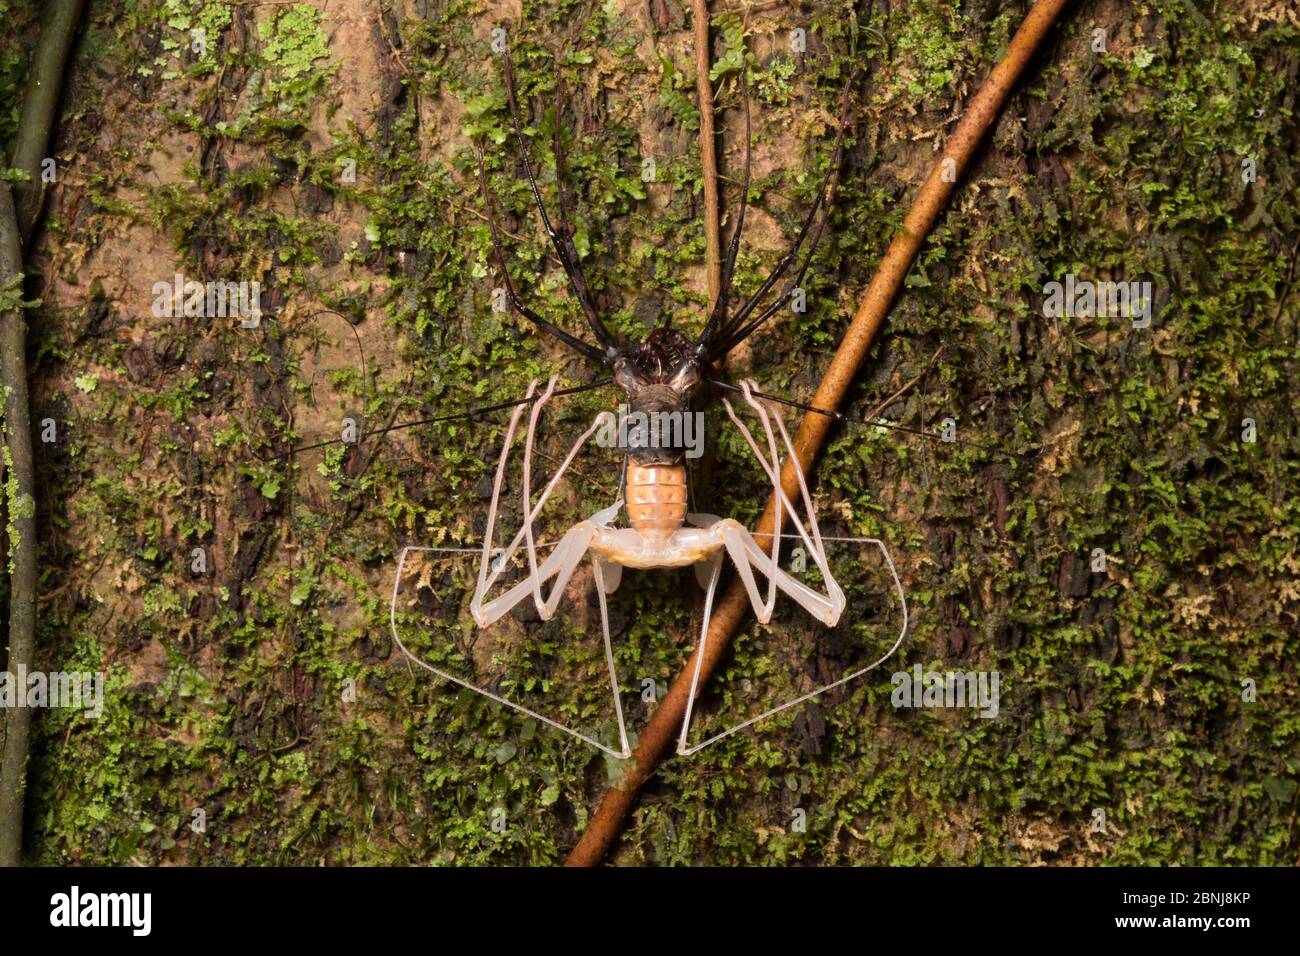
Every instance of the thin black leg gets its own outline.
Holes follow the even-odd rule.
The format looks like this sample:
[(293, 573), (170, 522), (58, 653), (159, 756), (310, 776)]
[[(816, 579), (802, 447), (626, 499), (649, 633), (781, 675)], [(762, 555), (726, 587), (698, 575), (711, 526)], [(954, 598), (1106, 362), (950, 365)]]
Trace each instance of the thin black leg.
[[(843, 152), (843, 141), (847, 125), (850, 80), (842, 91), (840, 120), (833, 155), (814, 202), (802, 224), (794, 243), (778, 262), (772, 273), (757, 291), (710, 341), (709, 355), (713, 358), (719, 358), (736, 345), (789, 300), (807, 270), (829, 217), (830, 199), (837, 187)], [(746, 320), (771, 289), (785, 274), (797, 257), (809, 232), (824, 206), (825, 211), (814, 233), (810, 249), (794, 281), (774, 304), (760, 314), (759, 318), (746, 324)]]
[(493, 246), (510, 303), (515, 310), (542, 330), (554, 336), (585, 356), (597, 362), (603, 362), (606, 356), (600, 349), (579, 339), (542, 318), (537, 313), (525, 306), (516, 294), (507, 266), (487, 185), (482, 146), (478, 146), (478, 174), (480, 190), (484, 204)]
[(717, 331), (719, 323), (726, 322), (736, 260), (743, 230), (750, 180), (752, 140), (751, 136), (750, 105), (745, 66), (741, 71), (740, 81), (742, 93), (745, 124), (745, 159), (736, 228), (731, 239), (721, 278), (719, 296), (701, 337), (701, 343), (708, 345)]
[(606, 355), (612, 360), (618, 349), (617, 343), (600, 318), (592, 303), (587, 283), (579, 265), (576, 250), (570, 237), (556, 230), (544, 206), (529, 155), (517, 103), (512, 60), (508, 51), (503, 56), (503, 72), (509, 109), (520, 154), (537, 210), (589, 324), (598, 341), (603, 347)]

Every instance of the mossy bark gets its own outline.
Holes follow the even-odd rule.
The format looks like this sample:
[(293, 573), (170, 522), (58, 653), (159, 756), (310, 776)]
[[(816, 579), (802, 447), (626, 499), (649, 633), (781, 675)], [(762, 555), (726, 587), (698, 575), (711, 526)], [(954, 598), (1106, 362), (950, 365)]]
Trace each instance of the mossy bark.
[[(33, 402), (69, 439), (37, 450), (43, 572), (51, 582), (38, 625), (39, 661), (109, 673), (103, 716), (51, 709), (36, 717), (29, 794), (30, 858), (46, 863), (557, 863), (574, 846), (604, 787), (622, 774), (575, 742), (409, 671), (387, 628), (395, 555), (403, 544), (473, 546), (479, 539), (503, 422), (439, 423), (280, 459), (293, 446), (336, 435), (344, 416), (399, 422), (518, 397), (531, 378), (558, 372), (575, 385), (591, 370), (494, 307), (490, 245), (474, 187), (474, 140), (481, 136), (514, 281), (547, 320), (583, 329), (536, 223), (509, 139), (492, 29), (507, 27), (545, 195), (554, 197), (553, 127), (566, 137), (576, 237), (594, 296), (620, 335), (637, 338), (664, 321), (697, 332), (708, 301), (690, 23), (679, 0), (588, 5), (527, 0), (520, 21), (455, 0), (389, 3), (385, 29), (361, 0), (258, 5), (144, 0), (90, 7), (97, 42), (60, 141), (77, 158), (50, 197), (42, 305), (32, 320)], [(844, 411), (861, 414), (920, 376), (881, 416), (929, 432), (954, 422), (953, 444), (874, 427), (834, 426), (813, 479), (824, 534), (884, 537), (898, 559), (914, 618), (896, 667), (1001, 673), (999, 716), (893, 707), (887, 674), (689, 759), (664, 762), (639, 799), (613, 863), (1294, 863), (1300, 739), (1300, 596), (1295, 275), (1300, 34), (1283, 3), (1079, 2), (996, 125), (917, 261)], [(814, 3), (798, 11), (808, 49), (791, 51), (792, 8), (757, 8), (743, 24), (715, 11), (715, 58), (745, 28), (753, 59), (754, 179), (736, 289), (755, 290), (789, 241), (824, 170), (847, 68), (865, 63), (835, 216), (807, 282), (807, 312), (784, 314), (728, 365), (775, 393), (808, 400), (925, 172), (1027, 8), (1017, 0)], [(604, 699), (589, 656), (593, 609), (576, 582), (560, 620), (512, 620), (511, 646), (466, 625), (474, 569), (454, 557), (427, 566), (398, 615), (431, 619), (426, 646), (471, 667), (500, 668), (505, 684), (550, 681), (567, 712), (595, 715)], [(629, 574), (610, 607), (629, 723), (638, 727), (690, 652), (700, 621), (691, 575)], [(716, 704), (844, 668), (844, 640), (811, 640), (793, 617), (777, 628), (745, 627), (716, 676)], [(1153, 280), (1158, 311), (1145, 329), (1118, 315), (1044, 315), (1044, 284), (1065, 278)], [(261, 282), (262, 325), (155, 313), (153, 285), (184, 278)], [(753, 525), (769, 492), (739, 438), (719, 425), (712, 510)], [(546, 536), (611, 503), (618, 461), (592, 448), (549, 513)], [(736, 72), (715, 78), (721, 174), (740, 169)], [(555, 408), (539, 451), (552, 456), (611, 401), (596, 393)], [(847, 551), (836, 568), (869, 636), (877, 616), (875, 568)], [(569, 95), (554, 113), (555, 70)]]
[[(5, 512), (9, 560), (7, 670), (12, 674), (34, 670), (37, 580), (38, 576), (34, 470), (26, 359), (26, 321), (22, 308), (12, 308), (0, 314), (0, 390), (4, 393), (3, 444), (6, 457)], [(0, 867), (17, 865), (21, 857), (29, 741), (33, 711), (24, 705), (4, 708), (4, 736), (0, 770)], [(22, 278), (18, 220), (8, 183), (0, 182), (0, 289)], [(25, 694), (25, 687), (14, 691)]]

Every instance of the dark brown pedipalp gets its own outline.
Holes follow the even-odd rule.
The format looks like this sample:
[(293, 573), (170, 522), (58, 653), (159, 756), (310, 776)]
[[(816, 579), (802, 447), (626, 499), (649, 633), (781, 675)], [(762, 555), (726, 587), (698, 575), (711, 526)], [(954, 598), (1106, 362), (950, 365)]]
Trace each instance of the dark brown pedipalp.
[(665, 326), (655, 330), (629, 354), (629, 358), (638, 373), (648, 382), (667, 382), (685, 362), (694, 357), (696, 347), (679, 331)]

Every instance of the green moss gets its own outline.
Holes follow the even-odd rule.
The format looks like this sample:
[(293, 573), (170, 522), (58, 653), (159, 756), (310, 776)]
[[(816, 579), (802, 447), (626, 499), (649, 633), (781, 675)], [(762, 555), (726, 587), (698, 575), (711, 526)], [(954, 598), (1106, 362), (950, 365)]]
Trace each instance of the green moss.
[(902, 57), (900, 65), (906, 94), (913, 97), (928, 97), (941, 93), (953, 82), (957, 63), (963, 58), (967, 23), (962, 14), (960, 0), (950, 2), (917, 4), (897, 27), (895, 44)]
[[(1300, 711), (1289, 669), (1296, 656), (1297, 435), (1294, 421), (1296, 293), (1283, 302), (1297, 226), (1294, 130), (1286, 85), (1300, 41), (1290, 26), (1253, 29), (1224, 5), (1203, 25), (1173, 1), (1143, 4), (1132, 21), (1099, 4), (1081, 4), (1018, 97), (923, 253), (850, 400), (862, 415), (946, 351), (885, 417), (926, 429), (951, 416), (965, 445), (947, 446), (875, 427), (836, 430), (817, 470), (823, 533), (880, 535), (901, 563), (915, 622), (894, 668), (998, 669), (1005, 691), (998, 719), (892, 708), (886, 675), (850, 686), (834, 704), (785, 716), (657, 771), (620, 845), (620, 863), (1291, 863)], [(399, 28), (403, 70), (394, 68), (381, 129), (337, 117), (330, 71), (348, 68), (348, 52), (325, 45), (331, 22), (306, 4), (257, 11), (254, 49), (210, 45), (211, 68), (181, 68), (154, 96), (171, 111), (166, 136), (239, 153), (237, 168), (216, 171), (197, 156), (177, 181), (154, 187), (121, 157), (95, 153), (93, 127), (69, 126), (88, 155), (91, 206), (64, 241), (105, 242), (128, 223), (162, 235), (188, 275), (214, 260), (230, 274), (274, 275), (284, 308), (256, 336), (228, 327), (185, 330), (184, 366), (162, 368), (152, 328), (145, 361), (120, 334), (85, 334), (85, 311), (42, 306), (37, 324), (47, 395), (76, 403), (68, 445), (42, 475), (45, 583), (72, 583), (43, 609), (39, 648), (51, 663), (116, 661), (104, 719), (54, 713), (39, 721), (31, 858), (42, 862), (551, 863), (561, 859), (619, 764), (515, 714), (408, 669), (388, 638), (388, 590), (399, 546), (476, 543), (503, 422), (442, 422), (375, 441), (364, 473), (346, 448), (274, 459), (346, 410), (379, 425), (517, 397), (531, 378), (588, 371), (490, 302), (497, 275), (475, 188), (474, 134), (485, 139), (485, 166), (517, 288), (544, 317), (578, 331), (582, 322), (531, 212), (485, 36), (470, 4), (450, 2)], [(945, 129), (1017, 25), (1019, 13), (928, 0), (867, 24), (840, 3), (813, 5), (809, 33), (835, 53), (790, 57), (782, 25), (750, 20), (756, 142), (779, 160), (754, 176), (750, 200), (788, 241), (821, 181), (848, 57), (875, 66), (854, 95), (856, 121), (833, 224), (807, 277), (808, 312), (779, 316), (732, 369), (796, 399), (810, 395)], [(577, 248), (618, 332), (636, 338), (667, 315), (688, 331), (702, 325), (700, 183), (691, 64), (668, 39), (642, 64), (639, 29), (607, 10), (529, 1), (511, 36), (532, 153), (553, 206), (555, 128), (565, 137)], [(611, 605), (623, 626), (614, 648), (634, 729), (645, 717), (641, 680), (671, 681), (700, 625), (688, 575), (631, 574)], [(546, 679), (562, 713), (600, 724), (602, 658), (578, 622), (582, 601), (548, 625), (522, 628), (518, 659), (500, 664), (503, 688), (533, 691)], [(812, 665), (794, 613), (743, 631), (709, 692), (719, 706), (743, 706), (750, 684), (793, 693)], [(1151, 276), (1168, 303), (1148, 331), (1117, 319), (1043, 318), (1042, 284), (1069, 271), (1083, 278)], [(421, 650), (461, 665), (474, 557), (441, 564), (419, 597), (443, 610)], [(719, 428), (711, 510), (753, 522), (765, 489), (739, 436)], [(132, 3), (96, 15), (121, 70), (134, 71), (150, 28), (173, 40), (175, 4)], [(617, 462), (595, 450), (546, 521), (549, 536), (613, 499)], [(553, 458), (610, 397), (596, 392), (554, 408), (539, 449)], [(832, 556), (854, 608), (876, 607), (880, 575), (849, 550)], [(238, 109), (208, 123), (218, 65), (249, 69)], [(757, 289), (779, 251), (747, 242), (736, 272), (739, 292)], [(735, 20), (717, 82), (723, 126), (737, 117)], [(1061, 569), (1101, 546), (1111, 569), (1072, 594)], [(363, 379), (351, 330), (336, 316), (300, 319), (323, 302), (356, 319), (370, 359)], [(640, 181), (646, 107), (657, 134), (655, 184)], [(193, 546), (210, 549), (216, 573), (199, 579), (187, 570)], [(1091, 29), (1105, 17), (1110, 52), (1091, 53)], [(445, 104), (465, 104), (464, 121), (429, 122)], [(90, 367), (100, 375), (92, 396), (72, 383)], [(1259, 180), (1242, 182), (1241, 157), (1257, 157)], [(1094, 808), (1107, 811), (1109, 833), (1090, 833)], [(1245, 416), (1259, 426), (1254, 445), (1239, 440)], [(338, 219), (309, 211), (326, 193)], [(224, 4), (194, 4), (187, 14), (214, 16)], [(569, 104), (555, 116), (557, 73)]]
[(324, 92), (338, 68), (321, 69), (317, 62), (331, 58), (327, 38), (321, 26), (324, 14), (320, 9), (309, 4), (301, 3), (278, 10), (273, 17), (259, 24), (258, 33), (263, 45), (261, 52), (267, 71), (263, 94), (280, 101), (280, 109), (288, 111), (307, 102)]

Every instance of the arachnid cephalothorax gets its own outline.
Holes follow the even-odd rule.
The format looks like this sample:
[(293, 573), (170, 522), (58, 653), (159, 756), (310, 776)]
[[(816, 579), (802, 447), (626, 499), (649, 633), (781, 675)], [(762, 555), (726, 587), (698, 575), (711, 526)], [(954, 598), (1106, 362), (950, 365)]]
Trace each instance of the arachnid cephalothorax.
[[(516, 709), (622, 758), (630, 754), (610, 642), (606, 596), (619, 586), (623, 568), (671, 568), (692, 566), (705, 589), (703, 642), (725, 553), (732, 560), (760, 623), (770, 621), (779, 589), (827, 626), (835, 626), (845, 608), (845, 595), (831, 573), (809, 491), (779, 410), (747, 379), (735, 385), (721, 381), (715, 365), (795, 296), (826, 223), (842, 157), (849, 90), (845, 87), (834, 153), (815, 200), (792, 246), (753, 295), (732, 311), (731, 285), (744, 222), (749, 181), (750, 115), (744, 70), (741, 75), (746, 135), (745, 167), (735, 228), (721, 272), (720, 292), (697, 339), (665, 326), (652, 331), (643, 342), (625, 347), (611, 334), (593, 304), (567, 222), (553, 222), (542, 201), (519, 115), (509, 55), (503, 58), (507, 100), (523, 166), (539, 215), (596, 343), (579, 338), (546, 321), (518, 297), (509, 276), (479, 153), (479, 181), (493, 242), (509, 302), (521, 316), (611, 373), (610, 382), (624, 392), (624, 414), (646, 418), (689, 415), (715, 385), (738, 392), (762, 425), (761, 446), (724, 396), (719, 399), (772, 485), (778, 500), (774, 531), (765, 549), (739, 521), (687, 511), (687, 448), (668, 431), (628, 448), (623, 479), (626, 496), (569, 529), (547, 557), (539, 561), (533, 523), (580, 450), (600, 427), (599, 418), (577, 440), (535, 500), (531, 493), (534, 442), (540, 414), (557, 393), (555, 376), (543, 387), (535, 380), (513, 412), (497, 466), (471, 613), (480, 627), (491, 625), (522, 601), (531, 599), (543, 620), (554, 615), (569, 580), (585, 555), (592, 560), (621, 745), (621, 753), (574, 729), (411, 656), (429, 671)], [(529, 412), (522, 464), (522, 526), (503, 550), (494, 548), (494, 533), (511, 447), (525, 411)], [(692, 711), (688, 707), (677, 750), (689, 754), (729, 734), (865, 673), (893, 653), (906, 630), (906, 604), (889, 554), (877, 539), (856, 539), (877, 544), (890, 570), (903, 609), (903, 627), (891, 650), (877, 662), (690, 747), (686, 744)], [(778, 560), (785, 521), (820, 573), (824, 591), (815, 589), (783, 570)], [(492, 593), (506, 565), (522, 547), (527, 558), (527, 577), (496, 595)], [(794, 462), (804, 518), (781, 487), (781, 448)], [(397, 644), (396, 601), (407, 554), (419, 548), (406, 548), (400, 557), (390, 619)], [(806, 254), (784, 290), (764, 305), (773, 289), (788, 273), (811, 235)], [(627, 527), (614, 526), (625, 507)]]

